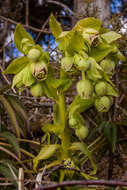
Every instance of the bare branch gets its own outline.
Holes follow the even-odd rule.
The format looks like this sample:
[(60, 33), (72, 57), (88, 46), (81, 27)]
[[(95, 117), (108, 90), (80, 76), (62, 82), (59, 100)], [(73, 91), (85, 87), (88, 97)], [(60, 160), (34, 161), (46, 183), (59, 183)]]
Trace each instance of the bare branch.
[[(42, 29), (44, 30), (36, 28), (28, 25), (24, 25), (24, 24), (22, 25), (26, 28), (28, 28), (36, 32), (39, 32), (51, 34), (51, 31), (44, 29), (46, 30)], [(3, 17), (5, 16), (0, 16), (0, 19), (4, 20), (10, 23), (17, 25), (19, 23), (9, 18)]]
[(58, 187), (77, 186), (77, 185), (80, 186), (96, 185), (101, 186), (127, 186), (127, 182), (122, 181), (118, 180), (109, 180), (111, 181), (105, 180), (81, 180), (79, 181), (66, 181), (58, 183), (53, 184), (55, 183), (46, 186), (42, 186), (35, 189), (36, 190), (52, 190), (58, 188)]

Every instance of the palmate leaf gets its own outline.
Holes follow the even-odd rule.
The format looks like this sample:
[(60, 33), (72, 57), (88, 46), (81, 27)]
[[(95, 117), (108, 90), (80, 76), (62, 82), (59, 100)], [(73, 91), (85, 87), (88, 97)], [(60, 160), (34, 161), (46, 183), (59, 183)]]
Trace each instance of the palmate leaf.
[(9, 132), (2, 132), (1, 134), (0, 132), (0, 136), (6, 138), (8, 141), (12, 146), (12, 147), (17, 154), (21, 153), (20, 152), (20, 149), (19, 144), (16, 137), (12, 134)]
[(53, 14), (52, 13), (50, 17), (49, 24), (50, 28), (54, 37), (57, 39), (60, 34), (62, 33), (62, 29), (59, 22), (56, 20)]
[(29, 32), (28, 34), (24, 28), (23, 28), (21, 24), (17, 24), (14, 35), (14, 42), (18, 50), (22, 53), (24, 53), (21, 47), (21, 42), (23, 38), (25, 38), (29, 39), (29, 42), (34, 45), (34, 42), (32, 38), (29, 34)]
[(33, 163), (33, 168), (35, 172), (37, 167), (37, 166), (39, 162), (39, 161), (48, 159), (49, 158), (52, 156), (53, 156), (53, 155), (59, 147), (59, 145), (55, 144), (49, 144), (51, 145), (47, 145), (41, 149), (40, 153), (34, 158)]
[(17, 58), (12, 61), (3, 73), (6, 74), (16, 74), (20, 72), (29, 62), (28, 58), (24, 56)]

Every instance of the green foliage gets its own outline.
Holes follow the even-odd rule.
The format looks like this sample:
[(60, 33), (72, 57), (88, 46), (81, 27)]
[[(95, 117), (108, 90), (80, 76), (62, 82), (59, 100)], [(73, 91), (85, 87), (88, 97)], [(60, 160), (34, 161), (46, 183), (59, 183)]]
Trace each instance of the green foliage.
[[(93, 105), (100, 112), (108, 112), (113, 104), (113, 97), (118, 97), (118, 91), (112, 81), (113, 74), (115, 73), (115, 66), (119, 60), (125, 60), (118, 48), (116, 42), (121, 36), (113, 31), (109, 31), (101, 27), (101, 21), (95, 18), (87, 18), (80, 21), (69, 31), (63, 32), (60, 25), (53, 15), (51, 15), (49, 25), (54, 36), (59, 43), (58, 47), (62, 54), (61, 62), (61, 66), (59, 70), (59, 74), (56, 78), (54, 68), (49, 62), (49, 54), (43, 51), (39, 45), (35, 45), (31, 37), (19, 23), (16, 28), (14, 36), (15, 43), (20, 52), (24, 53), (25, 57), (18, 58), (13, 61), (4, 72), (6, 74), (15, 74), (12, 84), (12, 87), (22, 88), (26, 87), (30, 88), (31, 94), (37, 98), (45, 95), (54, 101), (53, 114), (53, 123), (47, 123), (42, 126), (42, 130), (44, 133), (42, 140), (44, 144), (37, 156), (31, 155), (27, 152), (33, 159), (33, 171), (36, 172), (41, 167), (50, 167), (55, 164), (53, 162), (62, 163), (66, 160), (70, 160), (74, 169), (81, 168), (83, 163), (89, 160), (93, 170), (87, 174), (85, 172), (81, 172), (82, 176), (87, 179), (94, 179), (97, 171), (97, 166), (94, 161), (92, 154), (94, 150), (93, 145), (99, 146), (99, 142), (103, 143), (102, 138), (95, 140), (92, 145), (86, 146), (86, 139), (89, 138), (91, 130), (87, 125), (87, 122), (81, 114), (89, 110), (94, 110)], [(110, 129), (109, 123), (107, 122), (100, 127), (102, 132), (110, 145), (114, 152), (115, 148), (117, 136), (117, 128), (114, 123)], [(81, 76), (76, 85), (77, 93), (70, 105), (66, 105), (66, 93), (72, 85), (73, 79), (72, 71), (78, 72)], [(18, 137), (20, 137), (19, 127), (17, 121), (16, 115), (13, 109), (10, 108), (8, 112), (11, 116)], [(16, 138), (14, 145), (12, 142), (13, 137), (6, 134), (4, 137), (8, 138), (8, 142), (11, 138), (10, 145), (17, 147), (14, 149), (18, 152), (19, 150), (16, 143)], [(60, 171), (60, 178), (61, 180), (67, 177), (71, 177), (69, 172)], [(17, 111), (23, 113), (21, 108), (16, 105), (15, 103)], [(74, 160), (70, 159), (75, 156)], [(78, 158), (82, 158), (80, 162)]]

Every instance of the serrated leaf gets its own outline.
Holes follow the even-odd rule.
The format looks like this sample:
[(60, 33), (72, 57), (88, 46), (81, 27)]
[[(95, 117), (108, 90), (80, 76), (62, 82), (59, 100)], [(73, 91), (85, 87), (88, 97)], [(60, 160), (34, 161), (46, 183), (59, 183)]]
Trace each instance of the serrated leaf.
[(51, 145), (47, 145), (41, 149), (40, 153), (34, 158), (33, 163), (33, 169), (36, 171), (37, 166), (39, 161), (42, 160), (48, 159), (49, 158), (55, 153), (59, 146), (57, 144), (53, 144)]
[(20, 57), (13, 60), (6, 69), (3, 73), (6, 74), (16, 74), (20, 72), (29, 62), (28, 58), (24, 56), (22, 57)]
[(85, 29), (83, 28), (91, 28), (97, 30), (98, 32), (101, 26), (101, 21), (100, 20), (93, 17), (88, 17), (90, 18), (86, 18), (81, 20), (75, 25), (74, 30), (80, 30), (81, 28)]
[(20, 152), (20, 149), (19, 144), (16, 137), (12, 134), (9, 132), (2, 132), (1, 134), (0, 132), (0, 136), (6, 138), (10, 144), (11, 144), (13, 149), (14, 149), (17, 154), (21, 153)]
[(113, 31), (112, 31), (105, 33), (100, 36), (106, 41), (106, 42), (110, 44), (111, 43), (115, 41), (120, 38), (121, 38), (121, 35)]
[(51, 14), (49, 22), (49, 25), (53, 35), (55, 38), (59, 38), (57, 37), (62, 33), (62, 29), (59, 22), (56, 20), (53, 14)]
[(34, 45), (34, 42), (32, 38), (29, 34), (27, 31), (26, 33), (26, 31), (21, 24), (17, 24), (14, 34), (14, 42), (18, 50), (22, 53), (24, 53), (21, 47), (21, 42), (23, 38), (25, 38), (29, 39), (30, 43)]

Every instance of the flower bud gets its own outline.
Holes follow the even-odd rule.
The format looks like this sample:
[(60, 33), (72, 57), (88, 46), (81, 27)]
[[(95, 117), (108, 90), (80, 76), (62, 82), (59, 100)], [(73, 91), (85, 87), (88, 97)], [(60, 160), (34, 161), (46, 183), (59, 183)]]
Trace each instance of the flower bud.
[(35, 97), (39, 97), (43, 96), (43, 92), (42, 85), (39, 83), (37, 83), (33, 85), (30, 89), (31, 94)]
[(70, 71), (71, 67), (72, 69), (73, 61), (73, 57), (69, 56), (65, 56), (67, 57), (62, 58), (61, 62), (61, 66), (63, 70), (67, 72), (68, 71)]
[(77, 91), (80, 97), (84, 99), (88, 99), (92, 97), (93, 90), (93, 86), (89, 80), (80, 80), (77, 84)]
[(87, 58), (85, 58), (82, 56), (78, 54), (77, 53), (74, 57), (74, 64), (77, 69), (81, 71), (87, 71), (90, 67), (90, 63)]
[(31, 71), (34, 77), (38, 80), (45, 80), (47, 77), (48, 68), (45, 62), (41, 61), (42, 62), (32, 63), (31, 66)]
[(113, 73), (115, 69), (115, 65), (114, 61), (111, 60), (107, 58), (105, 59), (102, 61), (101, 61), (100, 65), (105, 73), (109, 75), (113, 75)]
[(27, 56), (31, 62), (35, 62), (38, 61), (41, 55), (41, 51), (39, 49), (33, 48), (31, 49), (29, 50), (31, 51), (29, 51)]
[(100, 112), (108, 112), (109, 108), (110, 110), (111, 104), (112, 106), (111, 99), (109, 97), (105, 96), (102, 97), (98, 99), (96, 99), (95, 104), (96, 109)]
[(70, 127), (75, 128), (76, 128), (77, 125), (78, 127), (78, 120), (72, 116), (69, 118), (69, 123)]
[(76, 135), (80, 140), (84, 140), (87, 136), (89, 131), (87, 127), (84, 125), (80, 125), (80, 127), (79, 128), (75, 130)]
[(107, 91), (107, 83), (103, 81), (98, 82), (95, 86), (95, 91), (98, 96), (102, 96), (106, 95)]

